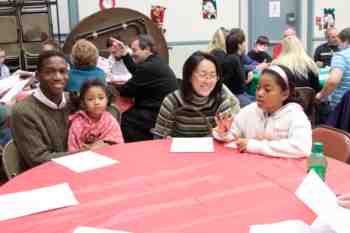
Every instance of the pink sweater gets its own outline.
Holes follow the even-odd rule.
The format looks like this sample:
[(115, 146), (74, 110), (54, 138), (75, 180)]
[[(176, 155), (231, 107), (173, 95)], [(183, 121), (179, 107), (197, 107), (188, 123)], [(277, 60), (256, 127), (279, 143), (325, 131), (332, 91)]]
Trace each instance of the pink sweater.
[(90, 144), (94, 143), (98, 141), (102, 141), (114, 144), (124, 143), (124, 141), (120, 127), (116, 120), (109, 112), (105, 111), (98, 122), (94, 122), (84, 111), (78, 111), (69, 117), (70, 126), (68, 140), (68, 149), (70, 152), (78, 150), (83, 148), (84, 144)]

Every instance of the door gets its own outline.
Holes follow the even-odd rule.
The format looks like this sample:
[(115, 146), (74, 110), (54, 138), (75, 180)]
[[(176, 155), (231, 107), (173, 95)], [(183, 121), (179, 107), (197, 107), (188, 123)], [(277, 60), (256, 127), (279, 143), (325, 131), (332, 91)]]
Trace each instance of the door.
[(300, 37), (300, 26), (301, 22), (300, 15), (300, 0), (249, 0), (249, 47), (252, 48), (258, 36), (263, 35), (268, 36), (272, 45), (276, 44), (283, 36), (283, 31), (289, 27), (293, 27), (296, 31)]

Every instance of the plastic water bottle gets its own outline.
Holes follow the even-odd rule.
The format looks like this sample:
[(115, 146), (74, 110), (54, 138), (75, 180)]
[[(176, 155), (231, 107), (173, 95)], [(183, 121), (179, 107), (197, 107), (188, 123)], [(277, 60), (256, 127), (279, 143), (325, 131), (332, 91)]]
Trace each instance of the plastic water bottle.
[(316, 143), (313, 143), (312, 151), (308, 159), (307, 166), (308, 164), (308, 172), (312, 170), (318, 174), (323, 181), (325, 180), (325, 176), (327, 168), (327, 160), (323, 152), (324, 151), (323, 146), (323, 144), (319, 142), (314, 142)]

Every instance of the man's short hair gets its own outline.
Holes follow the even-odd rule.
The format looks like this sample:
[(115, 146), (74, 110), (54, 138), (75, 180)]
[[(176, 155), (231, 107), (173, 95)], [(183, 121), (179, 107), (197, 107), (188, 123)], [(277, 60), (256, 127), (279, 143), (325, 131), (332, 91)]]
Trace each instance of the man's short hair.
[(37, 66), (37, 71), (40, 73), (42, 70), (46, 61), (50, 58), (53, 57), (60, 57), (64, 59), (65, 59), (64, 54), (62, 52), (54, 50), (46, 50), (48, 51), (43, 51), (39, 56)]
[(54, 40), (49, 40), (51, 39), (47, 40), (43, 42), (42, 41), (41, 47), (41, 49), (42, 51), (45, 46), (50, 46), (54, 49), (52, 50), (60, 51), (61, 51), (61, 50), (60, 46), (58, 42)]
[(149, 36), (151, 35), (142, 34), (138, 36), (132, 41), (134, 41), (138, 40), (139, 42), (139, 47), (143, 50), (147, 48), (149, 48), (152, 53), (157, 53), (157, 51), (153, 37)]
[(258, 37), (256, 41), (256, 44), (267, 45), (269, 45), (269, 38), (266, 36), (262, 35)]

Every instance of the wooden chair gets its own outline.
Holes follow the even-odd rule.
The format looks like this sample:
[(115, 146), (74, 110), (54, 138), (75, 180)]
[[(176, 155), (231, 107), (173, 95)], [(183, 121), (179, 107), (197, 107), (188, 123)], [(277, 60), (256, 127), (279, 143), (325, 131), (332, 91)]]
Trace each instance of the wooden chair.
[(321, 125), (316, 128), (314, 128), (312, 134), (313, 142), (319, 142), (323, 143), (324, 147), (324, 154), (327, 156), (349, 164), (350, 162), (350, 134), (342, 130), (327, 126)]
[(11, 179), (22, 172), (23, 170), (21, 166), (20, 159), (19, 154), (18, 156), (17, 150), (13, 141), (12, 140), (5, 146), (2, 158), (2, 162), (3, 164), (4, 170), (8, 179)]

